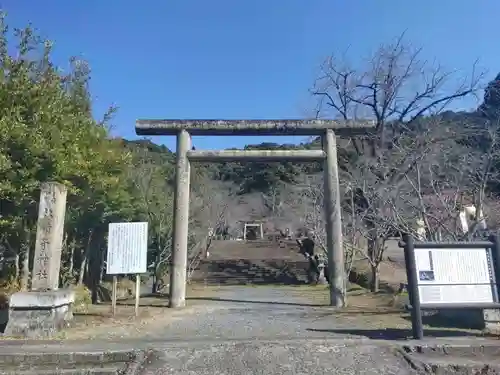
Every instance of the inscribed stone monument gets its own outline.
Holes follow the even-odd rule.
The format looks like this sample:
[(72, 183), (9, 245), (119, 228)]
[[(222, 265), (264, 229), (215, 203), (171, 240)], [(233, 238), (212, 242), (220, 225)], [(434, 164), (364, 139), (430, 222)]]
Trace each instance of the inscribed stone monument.
[(33, 269), (32, 276), (32, 291), (15, 293), (10, 297), (8, 322), (5, 331), (5, 335), (31, 337), (50, 336), (65, 326), (72, 318), (72, 306), (74, 302), (74, 292), (70, 290), (58, 290), (64, 225), (65, 210), (67, 191), (64, 185), (57, 183), (45, 183), (41, 187)]
[(64, 230), (64, 225), (67, 190), (65, 186), (58, 183), (46, 183), (42, 185), (41, 190), (35, 248), (32, 279), (32, 290), (57, 290), (59, 285), (59, 278), (61, 259), (62, 245)]

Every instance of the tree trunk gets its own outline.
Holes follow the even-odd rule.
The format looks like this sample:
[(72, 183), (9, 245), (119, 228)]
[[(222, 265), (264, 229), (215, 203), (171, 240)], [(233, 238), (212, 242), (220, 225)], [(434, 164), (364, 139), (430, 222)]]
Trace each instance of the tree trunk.
[(370, 287), (370, 291), (374, 293), (375, 293), (379, 292), (380, 288), (380, 279), (379, 264), (375, 265), (371, 264), (371, 270)]
[[(91, 292), (92, 304), (97, 304), (98, 302), (100, 281), (101, 277), (101, 273), (102, 267), (101, 269), (102, 257), (100, 252), (94, 251), (89, 253), (88, 264), (88, 270), (89, 268), (88, 276), (88, 280), (87, 282), (90, 286)], [(99, 249), (100, 244), (95, 244), (94, 249)]]
[(370, 284), (370, 291), (375, 293), (379, 291), (380, 285), (380, 272), (379, 268), (382, 255), (385, 244), (384, 240), (379, 236), (380, 230), (378, 230), (377, 225), (373, 223), (371, 227), (372, 228), (370, 238), (367, 245), (368, 246), (367, 253), (369, 261), (371, 271)]
[(98, 281), (100, 285), (103, 282), (106, 269), (105, 259), (106, 253), (105, 251), (101, 250), (100, 253), (100, 259), (99, 266), (100, 270), (99, 275), (99, 279)]
[(161, 279), (160, 269), (161, 253), (159, 249), (158, 248), (157, 252), (154, 269), (153, 276), (152, 293), (154, 294), (159, 292), (159, 288)]
[(79, 272), (78, 280), (77, 285), (80, 286), (83, 284), (84, 279), (88, 261), (88, 249), (86, 249), (83, 256)]
[(93, 230), (89, 230), (89, 237), (87, 243), (81, 263), (80, 267), (78, 280), (77, 285), (80, 286), (83, 284), (86, 271), (91, 247), (91, 243), (93, 234)]
[(23, 240), (21, 244), (21, 269), (20, 290), (25, 291), (29, 289), (30, 271), (29, 263), (30, 261), (30, 233), (29, 229), (25, 227), (24, 230), (24, 236)]
[[(75, 239), (72, 239), (69, 243), (68, 265), (68, 272), (70, 280), (70, 283), (73, 284), (75, 280), (74, 279), (74, 255), (76, 244), (76, 243)], [(67, 242), (67, 238), (66, 236), (66, 241), (64, 242)]]
[(153, 294), (157, 293), (158, 285), (157, 276), (156, 278), (156, 273), (153, 273), (152, 278), (153, 278), (152, 287), (151, 293)]
[(28, 290), (29, 284), (29, 248), (25, 248), (21, 257), (21, 267), (22, 273), (21, 271), (20, 286), (20, 291), (24, 291)]
[(20, 278), (21, 274), (20, 270), (21, 268), (21, 260), (19, 254), (16, 254), (15, 257), (15, 268), (14, 272), (15, 272), (14, 276), (14, 280), (17, 282), (20, 282)]

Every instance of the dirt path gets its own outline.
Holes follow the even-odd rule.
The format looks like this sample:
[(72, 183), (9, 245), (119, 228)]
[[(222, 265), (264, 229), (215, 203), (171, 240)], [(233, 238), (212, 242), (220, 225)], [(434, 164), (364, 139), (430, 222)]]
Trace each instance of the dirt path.
[(72, 339), (82, 339), (86, 338), (101, 339), (135, 338), (176, 340), (224, 338), (291, 337), (309, 334), (316, 336), (325, 336), (308, 330), (312, 324), (320, 315), (321, 304), (316, 305), (303, 293), (292, 293), (289, 289), (281, 287), (257, 287), (235, 286), (229, 287), (210, 288), (199, 290), (188, 298), (188, 307), (181, 310), (171, 310), (167, 308), (167, 300), (155, 299), (157, 300), (142, 299), (142, 303), (150, 305), (141, 308), (141, 316), (138, 320), (133, 317), (133, 306), (118, 305), (117, 314), (112, 320), (109, 315), (109, 306), (105, 306), (105, 313), (100, 317), (93, 312), (83, 316), (76, 316), (76, 326), (62, 333), (61, 337)]

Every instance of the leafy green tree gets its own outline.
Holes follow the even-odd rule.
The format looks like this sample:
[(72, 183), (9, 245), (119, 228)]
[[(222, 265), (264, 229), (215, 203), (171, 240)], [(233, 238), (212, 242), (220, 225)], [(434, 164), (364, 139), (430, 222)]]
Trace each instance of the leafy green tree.
[[(66, 245), (72, 243), (70, 264), (74, 265), (73, 256), (79, 258), (84, 273), (86, 256), (91, 252), (98, 254), (103, 251), (108, 223), (113, 220), (132, 218), (135, 213), (132, 187), (126, 173), (131, 162), (131, 154), (125, 151), (119, 141), (110, 139), (105, 122), (94, 120), (91, 113), (91, 103), (88, 85), (90, 70), (84, 61), (71, 59), (71, 72), (63, 76), (51, 60), (52, 43), (37, 36), (31, 27), (13, 31), (17, 44), (16, 51), (10, 55), (7, 49), (9, 32), (4, 13), (0, 18), (0, 125), (0, 230), (3, 234), (3, 246), (14, 251), (22, 264), (23, 275), (20, 279), (23, 289), (28, 286), (30, 251), (33, 247), (34, 232), (37, 216), (37, 204), (41, 183), (49, 181), (59, 181), (69, 188)], [(76, 250), (84, 252), (73, 254)]]

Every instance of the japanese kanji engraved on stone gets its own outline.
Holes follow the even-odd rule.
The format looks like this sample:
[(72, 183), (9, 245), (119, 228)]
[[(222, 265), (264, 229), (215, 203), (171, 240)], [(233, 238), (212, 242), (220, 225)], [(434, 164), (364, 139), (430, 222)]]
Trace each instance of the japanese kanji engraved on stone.
[(67, 191), (66, 187), (61, 184), (52, 182), (42, 184), (41, 190), (37, 228), (32, 280), (32, 290), (57, 290), (59, 285), (59, 277), (61, 261), (62, 244), (64, 231), (64, 225)]

